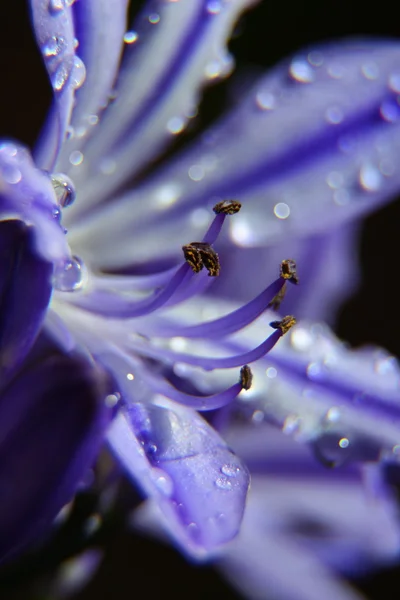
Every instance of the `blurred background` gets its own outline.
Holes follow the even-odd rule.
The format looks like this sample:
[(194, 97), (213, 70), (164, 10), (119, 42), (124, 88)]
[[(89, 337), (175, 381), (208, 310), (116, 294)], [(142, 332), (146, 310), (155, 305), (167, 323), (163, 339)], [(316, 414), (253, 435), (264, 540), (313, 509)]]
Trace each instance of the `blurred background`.
[[(231, 44), (231, 51), (235, 56), (239, 72), (261, 73), (294, 51), (317, 42), (353, 36), (375, 36), (400, 38), (400, 21), (395, 18), (393, 4), (385, 1), (372, 5), (356, 0), (287, 0), (283, 2), (264, 1), (241, 20)], [(212, 568), (191, 566), (174, 550), (127, 531), (117, 514), (112, 518), (99, 539), (105, 554), (104, 562), (86, 589), (75, 596), (76, 600), (120, 600), (144, 593), (148, 599), (172, 595), (177, 599), (189, 597), (194, 600), (206, 597), (239, 598), (224, 582)], [(356, 346), (367, 342), (384, 346), (396, 356), (400, 356), (400, 330), (396, 325), (400, 293), (397, 276), (398, 226), (400, 219), (400, 203), (396, 201), (367, 219), (364, 225), (359, 252), (362, 274), (362, 283), (356, 294), (341, 307), (336, 329), (339, 336)], [(29, 145), (33, 144), (47, 111), (51, 98), (51, 90), (31, 33), (26, 0), (0, 0), (0, 137), (13, 137)], [(56, 555), (61, 549), (73, 549), (75, 543), (73, 528), (52, 545), (51, 553), (45, 552), (9, 571), (0, 570), (0, 599), (45, 600), (50, 598), (30, 594), (33, 573), (44, 575), (53, 569)], [(393, 568), (355, 582), (370, 600), (387, 600), (400, 598), (400, 569)], [(235, 92), (232, 81), (211, 87), (205, 94), (199, 126), (203, 127), (217, 117)], [(73, 515), (77, 524), (90, 513), (94, 500), (87, 492), (80, 499)], [(127, 486), (127, 502), (139, 501)], [(142, 2), (133, 0), (132, 13), (140, 9)]]

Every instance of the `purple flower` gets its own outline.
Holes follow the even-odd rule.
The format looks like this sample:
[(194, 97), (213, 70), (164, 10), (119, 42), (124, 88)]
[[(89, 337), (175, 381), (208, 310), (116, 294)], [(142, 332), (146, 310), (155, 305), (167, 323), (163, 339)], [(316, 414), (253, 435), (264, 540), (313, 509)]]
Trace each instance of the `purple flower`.
[[(145, 172), (196, 116), (201, 89), (207, 81), (228, 75), (233, 67), (226, 45), (236, 19), (253, 1), (158, 0), (146, 4), (133, 29), (125, 31), (126, 0), (31, 0), (33, 24), (54, 91), (54, 105), (33, 158), (19, 143), (5, 140), (0, 145), (1, 276), (0, 423), (1, 557), (8, 557), (49, 527), (57, 512), (69, 501), (105, 439), (119, 461), (158, 510), (159, 518), (185, 553), (195, 558), (221, 557), (224, 566), (247, 560), (272, 540), (283, 546), (274, 559), (280, 565), (296, 552), (287, 547), (306, 523), (302, 510), (293, 516), (293, 503), (282, 511), (275, 526), (258, 527), (269, 480), (276, 488), (270, 509), (279, 515), (282, 479), (289, 493), (297, 493), (293, 473), (296, 454), (304, 458), (301, 487), (312, 480), (303, 504), (323, 509), (316, 525), (340, 532), (338, 550), (327, 533), (302, 545), (333, 569), (343, 569), (337, 558), (347, 542), (333, 501), (342, 489), (354, 514), (363, 509), (363, 525), (381, 517), (390, 530), (387, 544), (365, 546), (361, 524), (354, 532), (348, 563), (356, 567), (391, 559), (399, 552), (398, 531), (387, 485), (382, 481), (378, 508), (370, 507), (361, 492), (360, 473), (370, 461), (395, 462), (399, 446), (399, 369), (393, 358), (378, 351), (350, 351), (323, 325), (302, 320), (294, 329), (295, 317), (330, 320), (335, 305), (351, 288), (355, 270), (352, 257), (355, 221), (389, 199), (400, 187), (396, 160), (400, 144), (398, 96), (400, 92), (399, 45), (388, 42), (351, 42), (310, 49), (286, 62), (251, 88), (236, 108), (189, 147), (150, 174)], [(249, 592), (273, 575), (255, 561)], [(240, 531), (250, 479), (247, 463), (254, 474), (249, 509), (238, 541), (226, 546)], [(331, 597), (353, 598), (325, 573), (320, 580), (333, 586)], [(257, 424), (276, 440), (276, 454), (258, 435)], [(236, 441), (249, 432), (257, 437), (247, 453)], [(318, 462), (341, 467), (340, 474), (329, 478)], [(320, 494), (327, 478), (332, 486), (332, 501)], [(266, 423), (278, 425), (284, 433), (271, 433)], [(208, 421), (198, 413), (218, 409)], [(293, 589), (281, 589), (281, 597), (293, 597)], [(294, 257), (300, 268), (300, 287), (298, 283)]]

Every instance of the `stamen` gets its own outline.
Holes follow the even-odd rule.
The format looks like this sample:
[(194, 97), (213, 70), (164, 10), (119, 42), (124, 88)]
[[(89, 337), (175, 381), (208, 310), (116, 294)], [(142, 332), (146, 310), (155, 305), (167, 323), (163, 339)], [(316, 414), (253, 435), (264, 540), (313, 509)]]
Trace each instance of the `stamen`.
[(220, 266), (218, 254), (215, 251), (208, 243), (200, 242), (193, 242), (182, 247), (185, 259), (192, 269), (195, 274), (201, 271), (204, 266), (207, 269), (209, 276), (215, 277), (219, 275), (220, 271)]
[[(146, 369), (142, 370), (142, 376), (151, 386), (154, 391), (163, 395), (179, 403), (199, 411), (214, 410), (230, 404), (240, 393), (243, 389), (248, 390), (251, 384), (252, 375), (249, 367), (247, 365), (241, 369), (239, 382), (220, 392), (207, 396), (199, 396), (185, 393), (179, 390), (166, 379), (162, 379), (159, 375), (155, 376)], [(246, 383), (249, 382), (249, 387), (244, 386), (242, 372), (246, 368)]]
[(240, 373), (240, 381), (239, 381), (241, 385), (244, 390), (248, 390), (251, 388), (253, 377), (252, 372), (249, 366), (245, 365), (241, 368)]
[(285, 280), (281, 288), (274, 298), (271, 301), (268, 305), (268, 308), (270, 308), (275, 311), (278, 311), (283, 300), (286, 294), (287, 287), (286, 282)]
[(241, 203), (236, 200), (223, 200), (215, 205), (213, 208), (214, 213), (219, 214), (233, 215), (239, 212), (241, 208)]
[(175, 336), (193, 338), (202, 338), (213, 339), (223, 337), (242, 329), (251, 323), (267, 309), (273, 300), (279, 293), (282, 287), (286, 282), (280, 277), (271, 284), (255, 298), (247, 304), (232, 312), (220, 318), (200, 324), (183, 327), (176, 326), (157, 329), (156, 335), (159, 337), (168, 337)]
[(294, 284), (298, 284), (299, 280), (297, 275), (297, 271), (296, 262), (292, 259), (288, 259), (282, 261), (280, 268), (280, 276), (284, 279), (289, 281)]
[(281, 334), (283, 335), (287, 333), (296, 323), (296, 320), (294, 316), (290, 315), (286, 316), (281, 320), (279, 321), (274, 321), (270, 323), (270, 326), (275, 329), (280, 330)]
[(227, 215), (231, 215), (235, 214), (239, 211), (241, 207), (240, 203), (234, 200), (231, 201), (227, 200), (228, 201), (223, 201), (216, 204), (213, 209), (216, 214), (216, 216), (211, 224), (202, 241), (211, 245), (215, 242), (222, 228), (224, 222)]

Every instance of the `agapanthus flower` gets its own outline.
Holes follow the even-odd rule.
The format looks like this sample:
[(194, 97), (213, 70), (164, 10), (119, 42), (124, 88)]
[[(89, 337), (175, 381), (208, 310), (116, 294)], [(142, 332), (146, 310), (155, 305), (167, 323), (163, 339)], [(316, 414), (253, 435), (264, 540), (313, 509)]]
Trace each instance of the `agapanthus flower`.
[[(310, 585), (307, 563), (295, 564), (296, 547), (305, 548), (332, 569), (350, 570), (395, 559), (400, 549), (399, 531), (391, 491), (380, 474), (399, 455), (399, 369), (394, 359), (376, 350), (351, 352), (323, 325), (300, 320), (328, 317), (333, 305), (351, 287), (354, 221), (391, 197), (400, 187), (396, 158), (399, 150), (400, 47), (394, 42), (353, 41), (311, 48), (285, 62), (249, 89), (237, 107), (190, 146), (161, 166), (146, 171), (196, 115), (201, 90), (207, 82), (230, 74), (233, 66), (226, 43), (241, 12), (253, 4), (252, 0), (160, 0), (146, 3), (132, 29), (126, 29), (126, 0), (31, 0), (34, 29), (54, 91), (54, 105), (34, 155), (15, 141), (4, 140), (0, 147), (1, 274), (0, 517), (0, 555), (6, 560), (47, 529), (77, 489), (104, 442), (157, 510), (158, 518), (180, 549), (197, 560), (219, 557), (227, 571), (247, 569), (250, 556), (257, 556), (247, 592), (258, 597), (276, 577), (278, 598), (297, 597), (276, 568), (263, 570), (259, 550), (276, 542), (275, 566), (289, 560), (304, 582), (304, 598), (321, 597), (321, 586), (326, 584), (326, 598), (354, 598), (323, 570), (317, 587)], [(287, 493), (297, 495), (286, 514), (280, 503), (286, 492), (278, 486), (266, 502), (277, 521), (263, 526), (262, 509), (273, 469), (285, 478)], [(369, 480), (379, 506), (370, 506), (359, 477), (380, 460)], [(388, 533), (381, 544), (364, 542), (364, 524), (374, 533), (379, 521)], [(345, 507), (361, 517), (353, 536), (346, 536)], [(312, 480), (323, 472), (333, 487), (328, 499)], [(299, 540), (302, 525), (312, 532), (313, 523), (322, 530), (321, 538)], [(303, 518), (295, 476), (301, 476), (302, 504), (314, 519)], [(340, 467), (339, 475), (329, 476), (320, 464)], [(249, 433), (253, 438), (247, 449), (240, 445)], [(342, 510), (335, 511), (337, 497), (344, 498)], [(267, 422), (284, 431), (272, 435)], [(248, 492), (251, 467), (254, 491)], [(248, 513), (240, 532), (248, 496)], [(349, 560), (339, 561), (345, 547)]]

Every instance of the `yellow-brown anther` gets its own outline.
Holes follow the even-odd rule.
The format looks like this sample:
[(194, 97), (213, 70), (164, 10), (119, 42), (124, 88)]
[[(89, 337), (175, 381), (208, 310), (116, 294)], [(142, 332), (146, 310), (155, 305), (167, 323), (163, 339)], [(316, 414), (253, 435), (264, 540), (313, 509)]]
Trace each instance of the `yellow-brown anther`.
[(290, 315), (286, 316), (281, 320), (279, 321), (274, 321), (270, 323), (270, 326), (275, 329), (279, 329), (281, 331), (282, 335), (286, 334), (296, 323), (296, 320), (294, 316)]
[(299, 284), (299, 280), (297, 274), (296, 262), (292, 259), (282, 260), (280, 267), (280, 276), (286, 280), (288, 280), (295, 284)]
[(220, 264), (218, 255), (210, 244), (201, 242), (193, 242), (182, 247), (185, 259), (196, 274), (201, 271), (204, 266), (208, 272), (209, 276), (215, 277), (219, 275), (220, 271)]
[(238, 213), (241, 208), (241, 202), (234, 200), (223, 200), (218, 203), (213, 207), (213, 211), (217, 214), (224, 213), (222, 214), (232, 215)]
[(189, 245), (182, 246), (182, 248), (186, 262), (187, 262), (195, 273), (197, 273), (201, 271), (204, 265), (199, 250), (192, 244), (187, 244)]
[(252, 371), (248, 365), (245, 365), (241, 368), (240, 373), (240, 378), (239, 382), (243, 390), (248, 390), (251, 388), (253, 377)]

